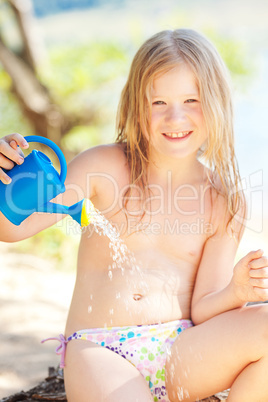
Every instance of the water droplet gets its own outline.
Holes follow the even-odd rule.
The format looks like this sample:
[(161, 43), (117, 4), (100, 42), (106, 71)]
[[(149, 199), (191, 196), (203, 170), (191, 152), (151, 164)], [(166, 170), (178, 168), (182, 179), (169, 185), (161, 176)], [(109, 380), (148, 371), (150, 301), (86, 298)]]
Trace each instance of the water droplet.
[[(126, 271), (127, 275), (129, 272), (131, 277), (135, 274), (140, 285), (139, 288), (144, 289), (144, 294), (148, 288), (148, 284), (144, 281), (144, 272), (140, 268), (135, 258), (133, 253), (129, 250), (127, 246), (121, 238), (119, 232), (108, 219), (106, 219), (102, 213), (96, 209), (90, 212), (90, 221), (92, 226), (97, 234), (107, 236), (109, 240), (109, 247), (111, 251), (111, 255), (112, 263), (108, 268), (108, 275), (111, 281), (113, 276), (112, 269), (120, 269), (123, 276)], [(126, 281), (129, 276), (126, 275)]]
[(92, 306), (90, 304), (88, 307), (88, 313), (90, 314), (92, 311)]

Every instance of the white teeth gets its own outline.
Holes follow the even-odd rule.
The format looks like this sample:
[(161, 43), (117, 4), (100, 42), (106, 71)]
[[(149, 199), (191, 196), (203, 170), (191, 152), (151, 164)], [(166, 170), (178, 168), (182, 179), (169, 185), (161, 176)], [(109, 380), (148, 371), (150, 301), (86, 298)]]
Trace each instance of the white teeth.
[(190, 131), (186, 132), (177, 132), (165, 133), (165, 135), (171, 138), (180, 138), (184, 137), (190, 133)]

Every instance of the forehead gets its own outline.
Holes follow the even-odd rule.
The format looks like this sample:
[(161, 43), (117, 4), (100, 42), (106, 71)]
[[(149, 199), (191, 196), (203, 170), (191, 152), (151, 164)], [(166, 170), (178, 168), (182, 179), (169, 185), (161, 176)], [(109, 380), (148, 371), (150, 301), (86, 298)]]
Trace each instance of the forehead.
[(168, 94), (194, 94), (199, 92), (197, 82), (195, 75), (192, 70), (187, 64), (183, 63), (175, 67), (168, 71), (158, 75), (154, 78), (151, 91), (151, 96), (156, 96)]

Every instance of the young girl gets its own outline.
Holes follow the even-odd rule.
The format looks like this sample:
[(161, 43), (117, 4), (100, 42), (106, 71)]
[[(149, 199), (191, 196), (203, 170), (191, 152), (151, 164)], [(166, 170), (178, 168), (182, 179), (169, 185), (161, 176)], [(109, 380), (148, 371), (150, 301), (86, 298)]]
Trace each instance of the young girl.
[[(122, 93), (118, 116), (118, 136), (115, 144), (95, 147), (80, 154), (69, 164), (66, 192), (55, 201), (70, 205), (85, 197), (90, 198), (95, 206), (117, 227), (128, 248), (135, 256), (139, 269), (126, 266), (124, 270), (114, 266), (110, 252), (108, 239), (90, 231), (90, 227), (82, 232), (78, 258), (77, 278), (64, 336), (59, 336), (68, 402), (101, 402), (196, 401), (230, 387), (229, 402), (264, 402), (268, 400), (268, 310), (266, 305), (245, 306), (248, 301), (263, 301), (268, 299), (268, 262), (262, 250), (252, 251), (234, 266), (234, 258), (242, 235), (245, 209), (242, 195), (239, 191), (239, 176), (233, 148), (233, 122), (231, 97), (226, 69), (216, 50), (203, 36), (192, 30), (161, 31), (145, 42), (134, 58), (127, 82)], [(3, 215), (1, 221), (1, 241), (16, 241), (29, 237), (59, 220), (60, 216), (44, 214), (33, 214), (15, 228)], [(24, 163), (17, 144), (24, 150), (28, 145), (20, 134), (11, 134), (0, 141), (0, 163), (3, 168), (12, 169), (13, 162)], [(1, 170), (0, 179), (8, 184), (8, 175)]]

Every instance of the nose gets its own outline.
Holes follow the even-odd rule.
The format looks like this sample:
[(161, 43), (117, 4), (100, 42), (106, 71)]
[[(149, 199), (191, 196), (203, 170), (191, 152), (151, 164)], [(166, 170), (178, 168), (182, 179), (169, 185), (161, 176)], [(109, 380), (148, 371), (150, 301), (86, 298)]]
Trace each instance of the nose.
[(172, 126), (175, 124), (177, 124), (185, 122), (187, 119), (187, 115), (185, 109), (183, 105), (173, 105), (169, 107), (166, 117), (166, 122), (172, 124)]

